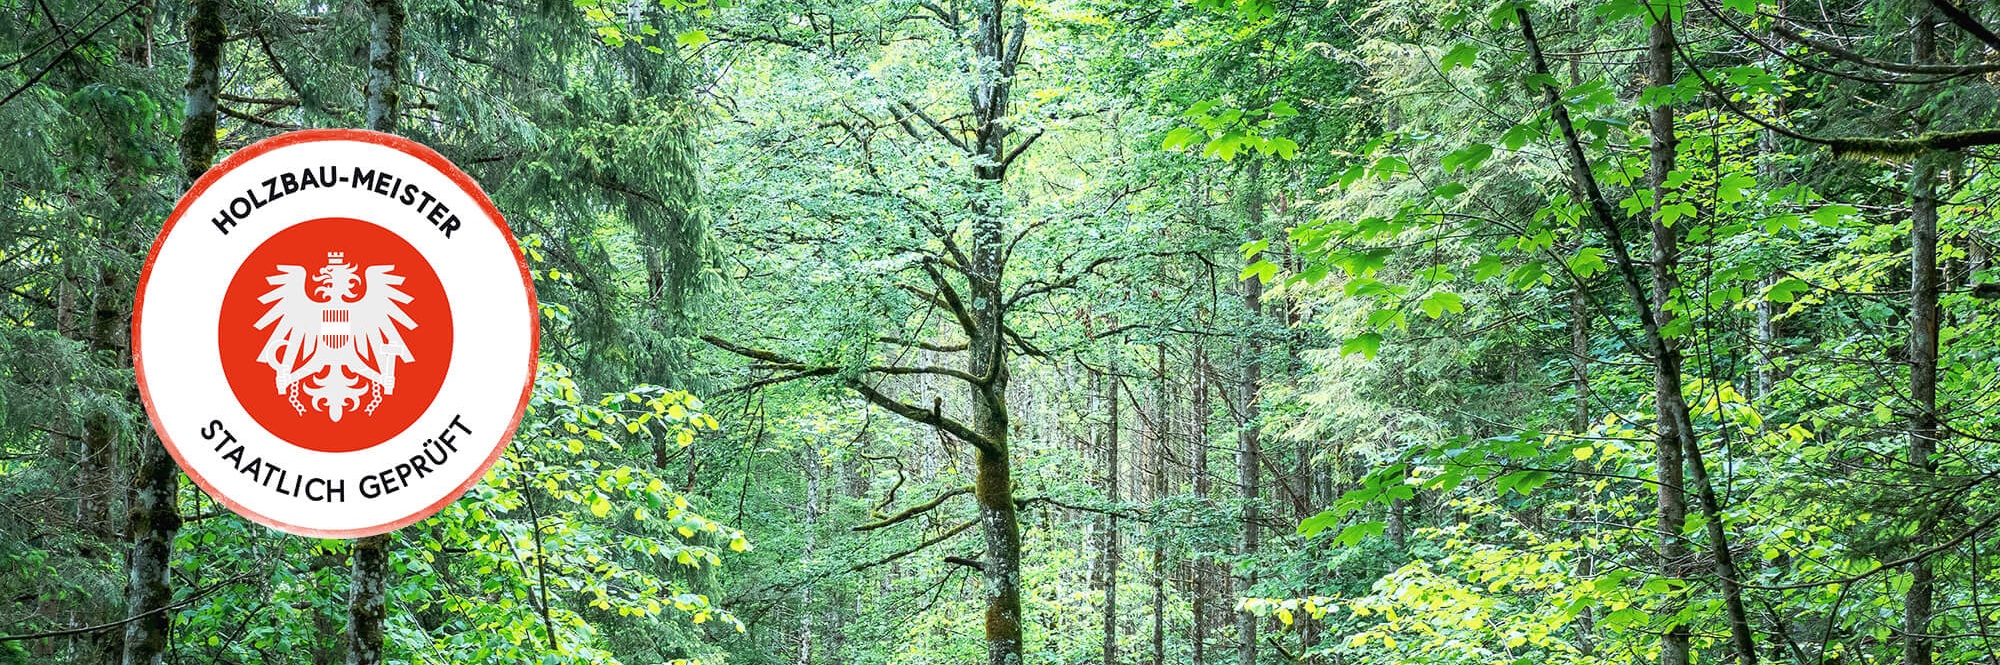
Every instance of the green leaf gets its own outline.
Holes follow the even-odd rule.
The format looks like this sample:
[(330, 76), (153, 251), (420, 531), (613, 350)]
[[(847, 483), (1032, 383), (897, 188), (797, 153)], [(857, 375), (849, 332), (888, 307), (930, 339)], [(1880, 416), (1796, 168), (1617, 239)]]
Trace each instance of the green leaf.
[(1524, 263), (1509, 273), (1506, 280), (1509, 285), (1518, 289), (1532, 288), (1535, 284), (1546, 281), (1552, 281), (1547, 273), (1545, 263), (1538, 260)]
[(1475, 63), (1478, 51), (1478, 46), (1467, 42), (1459, 42), (1454, 44), (1440, 60), (1439, 65), (1443, 72), (1448, 74), (1456, 68), (1464, 66), (1470, 66)]
[(1670, 227), (1677, 221), (1685, 217), (1694, 217), (1698, 212), (1693, 203), (1681, 202), (1660, 206), (1658, 217), (1661, 224)]
[(1312, 538), (1328, 528), (1337, 525), (1341, 518), (1341, 515), (1331, 510), (1326, 510), (1304, 520), (1299, 524), (1298, 533), (1308, 538)]
[(1588, 278), (1606, 269), (1606, 263), (1602, 260), (1603, 249), (1594, 247), (1585, 247), (1578, 250), (1577, 254), (1566, 261), (1569, 269), (1579, 277)]
[(1445, 312), (1462, 313), (1464, 309), (1462, 298), (1455, 293), (1444, 291), (1437, 291), (1421, 300), (1420, 307), (1431, 319), (1440, 319)]
[(1833, 226), (1838, 224), (1846, 218), (1859, 215), (1860, 211), (1857, 207), (1845, 204), (1828, 204), (1815, 209), (1810, 216), (1815, 223), (1824, 226)]
[(704, 30), (696, 29), (690, 29), (676, 34), (675, 40), (678, 45), (685, 47), (698, 47), (709, 43), (710, 39)]
[(1248, 259), (1255, 256), (1269, 247), (1270, 241), (1267, 239), (1260, 239), (1247, 242), (1240, 246), (1239, 250), (1244, 258)]
[(1500, 256), (1488, 254), (1483, 256), (1471, 266), (1473, 281), (1484, 281), (1500, 275), (1505, 272), (1506, 268), (1504, 263)]
[(1377, 520), (1353, 524), (1343, 529), (1335, 540), (1335, 546), (1353, 546), (1358, 544), (1365, 538), (1383, 535), (1386, 524)]
[(1475, 143), (1448, 154), (1441, 159), (1441, 165), (1446, 172), (1469, 171), (1476, 169), (1494, 153), (1491, 145), (1480, 143)]
[(1171, 151), (1181, 149), (1189, 146), (1207, 137), (1204, 133), (1192, 128), (1180, 127), (1168, 132), (1161, 149)]
[(1338, 186), (1343, 190), (1348, 188), (1366, 176), (1367, 170), (1366, 165), (1358, 163), (1343, 171), (1337, 180)]
[(1400, 174), (1409, 172), (1410, 168), (1407, 160), (1399, 156), (1389, 155), (1377, 159), (1370, 168), (1370, 173), (1377, 179), (1386, 180)]
[(1764, 298), (1768, 301), (1773, 302), (1790, 303), (1796, 300), (1798, 292), (1811, 290), (1810, 284), (1796, 278), (1787, 278), (1772, 284), (1764, 290)]
[(1358, 353), (1369, 359), (1375, 358), (1383, 340), (1382, 334), (1372, 332), (1363, 334), (1348, 340), (1342, 344), (1341, 351), (1342, 356), (1354, 355)]
[(1244, 280), (1256, 275), (1261, 283), (1268, 284), (1275, 278), (1277, 267), (1268, 260), (1259, 260), (1245, 267), (1238, 276), (1238, 280)]
[(1266, 144), (1266, 154), (1274, 153), (1284, 159), (1289, 160), (1297, 158), (1298, 145), (1295, 141), (1284, 137), (1271, 137)]
[(1718, 188), (1718, 192), (1723, 202), (1742, 202), (1746, 197), (1745, 191), (1754, 187), (1758, 183), (1755, 177), (1742, 174), (1732, 174), (1722, 178)]

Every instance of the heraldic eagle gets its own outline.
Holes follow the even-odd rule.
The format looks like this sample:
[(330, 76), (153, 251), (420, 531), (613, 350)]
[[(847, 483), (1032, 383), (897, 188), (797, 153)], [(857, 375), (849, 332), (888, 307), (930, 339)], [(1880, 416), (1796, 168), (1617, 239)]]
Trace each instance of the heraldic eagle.
[[(309, 278), (305, 266), (281, 265), (266, 281), (274, 287), (258, 299), (270, 307), (254, 326), (258, 330), (270, 329), (270, 335), (257, 358), (275, 371), (275, 391), (289, 395), (292, 407), (303, 417), (308, 409), (323, 412), (336, 423), (348, 412), (361, 408), (370, 416), (385, 396), (395, 391), (395, 363), (415, 361), (403, 341), (402, 329), (416, 329), (417, 323), (401, 308), (413, 298), (398, 288), (406, 279), (393, 273), (394, 265), (359, 266), (345, 262), (343, 252), (328, 252), (328, 263)], [(363, 396), (373, 398), (363, 407)]]

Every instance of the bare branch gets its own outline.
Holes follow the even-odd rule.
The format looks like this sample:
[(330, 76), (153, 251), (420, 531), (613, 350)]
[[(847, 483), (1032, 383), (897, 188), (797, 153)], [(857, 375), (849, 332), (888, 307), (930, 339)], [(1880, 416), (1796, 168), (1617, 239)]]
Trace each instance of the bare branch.
[(962, 423), (942, 415), (941, 408), (924, 409), (893, 398), (860, 381), (852, 381), (847, 384), (871, 402), (911, 421), (930, 426), (960, 439), (989, 454), (998, 455), (1000, 450), (995, 443)]
[(943, 344), (916, 340), (906, 340), (901, 338), (886, 336), (877, 337), (877, 342), (901, 346), (918, 348), (943, 353), (960, 352), (968, 350), (970, 344), (964, 343)]
[[(1774, 22), (1771, 27), (1772, 32), (1787, 40), (1828, 54), (1841, 60), (1883, 71), (1897, 73), (1955, 76), (1970, 75), (2000, 71), (2000, 63), (1988, 63), (1968, 65), (1931, 64), (1896, 62), (1876, 59), (1847, 49), (1837, 44), (1805, 35), (1780, 22)], [(1767, 50), (1782, 52), (1782, 48), (1773, 48), (1766, 46)]]
[(978, 327), (970, 312), (950, 282), (928, 262), (924, 262), (922, 268), (939, 290), (934, 296), (935, 302), (944, 306), (952, 313), (968, 338), (973, 338)]
[(224, 115), (257, 125), (271, 128), (291, 130), (300, 129), (300, 125), (279, 122), (236, 110), (224, 105), (217, 104), (217, 109)]
[(971, 152), (964, 140), (954, 134), (951, 130), (929, 116), (916, 106), (908, 102), (898, 101), (897, 105), (904, 109), (906, 115), (897, 120), (905, 124), (906, 130), (911, 131), (914, 137), (915, 131), (907, 127), (907, 118), (913, 116), (921, 120), (943, 138), (952, 145), (962, 151)]
[(1991, 49), (2000, 53), (2000, 37), (1964, 10), (1948, 0), (1930, 0), (1931, 5), (1946, 16), (1954, 25), (1977, 38)]
[[(791, 380), (799, 378), (836, 374), (843, 368), (832, 366), (818, 366), (787, 359), (773, 352), (737, 345), (712, 336), (703, 336), (703, 340), (732, 353), (762, 361), (767, 364), (759, 369), (797, 370), (800, 374), (785, 378)], [(924, 374), (946, 376), (963, 380), (978, 385), (983, 385), (983, 380), (964, 371), (952, 368), (933, 366), (910, 367), (902, 366), (869, 366), (859, 368), (860, 372), (900, 376)]]
[(912, 548), (900, 551), (878, 560), (857, 564), (847, 569), (847, 572), (857, 572), (870, 568), (886, 564), (916, 553), (945, 541), (977, 524), (977, 520), (969, 520), (939, 535), (927, 540)]
[(256, 573), (245, 573), (198, 591), (181, 602), (163, 606), (111, 622), (90, 626), (31, 634), (0, 636), (0, 643), (15, 641), (33, 640), (92, 633), (119, 627), (153, 615), (180, 609), (203, 599), (218, 590), (249, 578)]
[(849, 531), (862, 532), (874, 530), (894, 525), (909, 520), (934, 509), (953, 497), (969, 494), (973, 491), (970, 486), (963, 486), (945, 492), (930, 500), (902, 511), (893, 516), (877, 521), (851, 527)]
[(1116, 261), (1117, 257), (1106, 256), (1095, 259), (1078, 272), (1051, 282), (1032, 281), (1008, 299), (1007, 303), (1010, 308), (1022, 301), (1040, 295), (1072, 287), (1078, 283), (1084, 276), (1094, 274), (1095, 270), (1105, 265)]
[[(942, 415), (942, 409), (935, 404), (930, 410), (894, 399), (857, 378), (845, 380), (847, 385), (869, 401), (911, 421), (930, 426), (953, 436), (991, 454), (998, 454), (999, 448), (994, 442), (962, 423)], [(740, 356), (761, 361), (775, 368), (795, 369), (804, 372), (815, 372), (821, 375), (837, 373), (836, 368), (814, 366), (790, 359), (771, 351), (742, 346), (711, 335), (705, 335), (700, 338), (713, 346)], [(986, 381), (961, 371), (942, 368), (871, 367), (864, 371), (891, 374), (933, 373), (964, 379), (981, 388), (986, 387)]]
[(1044, 134), (1045, 130), (1038, 130), (1016, 146), (1001, 160), (999, 168), (1004, 172), (1019, 156), (1035, 142), (1038, 138)]

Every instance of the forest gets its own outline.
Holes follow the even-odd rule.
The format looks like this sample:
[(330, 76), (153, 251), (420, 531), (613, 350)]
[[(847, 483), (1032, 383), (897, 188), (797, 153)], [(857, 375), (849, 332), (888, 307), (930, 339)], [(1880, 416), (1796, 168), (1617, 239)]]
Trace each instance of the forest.
[[(866, 665), (1860, 664), (2000, 663), (2000, 235), (2000, 1), (1949, 0), (0, 0), (0, 663)], [(189, 184), (240, 147), (306, 128), (375, 128), (434, 147), (486, 189), (524, 250), (540, 309), (540, 362), (526, 414), (502, 459), (459, 501), (389, 536), (347, 540), (292, 536), (241, 518), (182, 475), (150, 425), (135, 384), (130, 327), (137, 281), (155, 235)]]

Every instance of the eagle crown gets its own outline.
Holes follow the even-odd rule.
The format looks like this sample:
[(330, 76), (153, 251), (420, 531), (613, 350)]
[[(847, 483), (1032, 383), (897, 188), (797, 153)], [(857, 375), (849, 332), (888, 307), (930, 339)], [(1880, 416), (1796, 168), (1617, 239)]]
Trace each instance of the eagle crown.
[(328, 252), (328, 265), (321, 267), (312, 281), (322, 285), (315, 290), (318, 295), (330, 302), (351, 300), (355, 295), (354, 288), (361, 283), (355, 266), (344, 262), (344, 254), (340, 252)]

